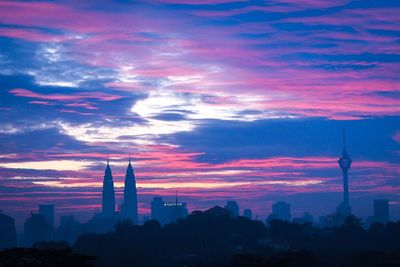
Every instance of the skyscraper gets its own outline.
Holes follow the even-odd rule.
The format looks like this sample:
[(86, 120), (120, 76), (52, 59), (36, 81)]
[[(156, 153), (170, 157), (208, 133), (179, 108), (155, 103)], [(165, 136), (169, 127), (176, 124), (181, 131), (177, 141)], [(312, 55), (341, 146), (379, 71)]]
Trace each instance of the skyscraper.
[(175, 222), (180, 218), (184, 218), (188, 216), (188, 211), (186, 203), (180, 202), (178, 201), (177, 194), (174, 202), (164, 202), (161, 197), (154, 197), (151, 203), (151, 218), (160, 222), (160, 224), (165, 224)]
[(166, 211), (168, 217), (167, 219), (169, 223), (171, 223), (175, 222), (179, 219), (184, 218), (188, 216), (188, 210), (186, 204), (187, 203), (179, 202), (173, 202), (171, 203), (166, 203), (164, 204), (164, 208)]
[(109, 165), (109, 160), (107, 157), (107, 166), (106, 166), (104, 178), (103, 182), (102, 201), (102, 215), (107, 216), (113, 216), (115, 213), (115, 194), (113, 180), (111, 169)]
[(7, 248), (15, 247), (17, 244), (17, 237), (15, 223), (14, 219), (2, 213), (1, 209), (0, 211), (0, 250)]
[(39, 205), (39, 214), (41, 214), (44, 218), (47, 223), (51, 226), (54, 227), (54, 205), (49, 204), (45, 205), (41, 204), (43, 205)]
[(272, 205), (272, 214), (274, 219), (278, 219), (284, 221), (289, 221), (290, 223), (291, 217), (291, 211), (290, 204), (287, 203), (282, 201), (279, 201)]
[(188, 215), (188, 211), (186, 205), (186, 203), (180, 202), (178, 200), (178, 194), (176, 190), (175, 202), (166, 203), (164, 204), (164, 208), (166, 215), (167, 223), (172, 223), (177, 221), (178, 219), (187, 217)]
[(22, 238), (23, 245), (29, 247), (38, 242), (45, 241), (52, 241), (56, 240), (55, 229), (46, 221), (43, 215), (39, 214), (31, 214), (24, 223), (24, 232)]
[(232, 212), (232, 215), (235, 217), (239, 216), (239, 206), (236, 201), (227, 201), (227, 203), (224, 208)]
[(151, 203), (151, 219), (156, 220), (160, 222), (160, 224), (164, 224), (166, 220), (164, 205), (165, 204), (162, 198), (163, 197), (154, 197)]
[(348, 171), (351, 167), (352, 161), (347, 152), (346, 147), (346, 141), (345, 132), (343, 132), (343, 147), (342, 156), (339, 158), (338, 163), (342, 171), (343, 177), (343, 199), (342, 203), (338, 206), (337, 211), (337, 213), (345, 217), (351, 214), (351, 209), (349, 201), (348, 180)]
[(385, 224), (389, 221), (389, 203), (388, 199), (375, 199), (374, 202), (374, 222)]
[(123, 217), (127, 219), (130, 219), (134, 224), (138, 224), (138, 216), (137, 195), (136, 182), (134, 172), (131, 163), (130, 155), (129, 157), (129, 163), (126, 172), (125, 180), (124, 193), (124, 202), (122, 208)]

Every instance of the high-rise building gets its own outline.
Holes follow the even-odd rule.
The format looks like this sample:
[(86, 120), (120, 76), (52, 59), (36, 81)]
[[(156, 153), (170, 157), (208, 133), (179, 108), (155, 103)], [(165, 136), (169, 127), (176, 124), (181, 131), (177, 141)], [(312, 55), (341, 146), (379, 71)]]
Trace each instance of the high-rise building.
[(164, 204), (165, 204), (161, 197), (154, 197), (151, 203), (151, 219), (159, 221), (162, 224), (166, 223), (165, 222), (165, 217)]
[(24, 223), (24, 232), (22, 237), (23, 245), (29, 247), (38, 242), (45, 241), (52, 241), (56, 240), (54, 228), (47, 223), (43, 215), (39, 214), (31, 214)]
[(171, 223), (175, 222), (179, 219), (184, 218), (188, 216), (188, 210), (186, 204), (187, 203), (179, 202), (173, 202), (169, 203), (165, 203), (164, 205), (164, 208), (166, 212), (167, 216), (167, 223)]
[(0, 212), (0, 250), (7, 248), (11, 248), (16, 246), (17, 244), (17, 237), (15, 223), (14, 219), (2, 213), (1, 209)]
[(232, 215), (235, 217), (239, 216), (239, 206), (236, 201), (229, 200), (228, 202), (227, 200), (227, 203), (224, 208), (232, 212)]
[(188, 211), (186, 203), (180, 202), (178, 201), (177, 194), (176, 197), (175, 202), (171, 202), (165, 203), (161, 197), (154, 197), (151, 203), (151, 218), (156, 220), (163, 224), (175, 222), (180, 218), (184, 218), (188, 216)]
[(272, 212), (274, 219), (278, 219), (284, 221), (289, 221), (290, 223), (291, 217), (291, 211), (290, 204), (287, 203), (282, 201), (279, 201), (272, 205)]
[(122, 208), (122, 214), (124, 218), (129, 219), (135, 224), (138, 224), (138, 211), (137, 196), (137, 192), (135, 176), (131, 163), (131, 160), (129, 155), (129, 163), (126, 171), (124, 191), (124, 202)]
[(252, 210), (250, 209), (244, 209), (243, 214), (243, 216), (249, 219), (252, 219)]
[(385, 224), (389, 221), (389, 203), (388, 199), (375, 199), (373, 203), (374, 209), (374, 222)]
[(114, 187), (113, 178), (108, 158), (107, 159), (107, 165), (105, 171), (104, 179), (103, 181), (102, 202), (102, 215), (107, 217), (112, 216), (115, 214), (115, 194)]
[(350, 168), (352, 163), (352, 159), (349, 156), (346, 149), (346, 141), (345, 132), (343, 132), (343, 147), (342, 156), (339, 158), (338, 163), (342, 171), (343, 179), (343, 200), (337, 208), (337, 213), (341, 215), (343, 217), (345, 217), (351, 214), (351, 207), (349, 201), (348, 179), (348, 171)]
[(54, 205), (50, 204), (42, 204), (40, 205), (39, 206), (39, 214), (41, 214), (44, 218), (47, 224), (48, 223), (50, 226), (54, 227)]
[(80, 225), (78, 221), (76, 221), (74, 217), (72, 215), (69, 215), (65, 216), (61, 216), (60, 219), (60, 225), (57, 231), (58, 238), (67, 242), (72, 246), (76, 240), (80, 233), (79, 230)]

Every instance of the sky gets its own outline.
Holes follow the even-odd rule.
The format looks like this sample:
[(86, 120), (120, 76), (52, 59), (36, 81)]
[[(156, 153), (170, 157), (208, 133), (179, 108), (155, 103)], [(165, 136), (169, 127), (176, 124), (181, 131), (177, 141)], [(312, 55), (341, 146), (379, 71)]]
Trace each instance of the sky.
[(390, 199), (391, 219), (400, 219), (400, 10), (400, 1), (300, 0), (239, 1), (216, 0), (92, 1), (63, 0), (59, 1), (0, 1), (0, 209), (15, 218), (20, 226), (30, 212), (36, 212), (38, 204), (55, 204), (57, 216), (72, 214), (83, 223), (101, 208), (101, 189), (107, 155), (113, 172), (118, 206), (122, 201), (124, 176), (130, 152), (136, 174), (140, 217), (149, 216), (151, 198), (162, 195), (166, 201), (173, 201), (176, 189), (180, 200), (186, 202), (191, 211), (224, 204), (228, 200), (237, 200), (241, 209), (252, 208), (258, 219), (264, 219), (271, 211), (271, 204), (280, 200), (291, 203), (294, 218), (307, 211), (317, 216), (332, 213), (342, 199), (342, 177), (337, 162), (343, 148), (342, 133), (346, 130), (347, 150), (354, 161), (349, 174), (350, 202), (354, 213), (361, 218), (372, 215), (372, 200), (378, 198)]

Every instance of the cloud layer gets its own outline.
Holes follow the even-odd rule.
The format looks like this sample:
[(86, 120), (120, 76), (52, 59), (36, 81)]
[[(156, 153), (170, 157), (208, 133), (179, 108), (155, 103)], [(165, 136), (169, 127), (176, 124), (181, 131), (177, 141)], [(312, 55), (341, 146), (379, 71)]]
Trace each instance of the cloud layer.
[[(365, 216), (370, 214), (372, 198), (387, 197), (394, 203), (400, 203), (399, 178), (400, 58), (400, 35), (399, 4), (394, 1), (291, 1), (287, 0), (261, 1), (212, 1), (156, 0), (152, 1), (0, 1), (0, 162), (0, 208), (21, 219), (39, 203), (54, 202), (60, 214), (75, 213), (83, 220), (88, 212), (98, 210), (104, 158), (108, 152), (112, 158), (119, 198), (127, 153), (132, 152), (137, 172), (141, 215), (149, 214), (149, 201), (153, 195), (169, 196), (176, 187), (191, 209), (203, 209), (215, 204), (222, 204), (227, 199), (236, 199), (242, 207), (252, 207), (261, 219), (269, 212), (271, 202), (278, 200), (291, 200), (297, 213), (307, 210), (317, 214), (331, 213), (340, 200), (340, 171), (335, 162), (342, 148), (341, 133), (345, 127), (348, 134), (348, 148), (355, 162), (351, 171), (350, 186), (355, 213)], [(393, 205), (393, 217), (400, 218), (400, 206)], [(327, 204), (316, 206), (316, 199)], [(17, 199), (21, 205), (13, 205)]]

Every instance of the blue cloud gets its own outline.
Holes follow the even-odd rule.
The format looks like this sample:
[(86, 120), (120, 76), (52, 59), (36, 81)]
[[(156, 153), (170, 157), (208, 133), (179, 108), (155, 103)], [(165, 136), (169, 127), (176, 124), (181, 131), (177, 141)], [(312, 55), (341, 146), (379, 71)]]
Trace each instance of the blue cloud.
[(259, 158), (279, 156), (305, 157), (310, 156), (339, 156), (342, 148), (342, 131), (346, 128), (348, 148), (351, 155), (356, 159), (385, 160), (393, 162), (399, 162), (398, 153), (400, 145), (392, 139), (400, 124), (400, 117), (385, 117), (380, 118), (350, 121), (341, 121), (321, 119), (279, 119), (248, 122), (209, 121), (192, 132), (178, 133), (172, 136), (163, 137), (168, 141), (181, 146), (185, 149), (196, 152), (204, 152), (205, 154), (198, 157), (198, 161), (215, 162), (221, 162), (245, 158)]
[(45, 129), (30, 131), (14, 134), (0, 134), (0, 150), (3, 153), (20, 153), (36, 151), (41, 151), (45, 150), (49, 151), (78, 150), (82, 150), (87, 147), (82, 142), (78, 141), (71, 137), (60, 133), (58, 129), (54, 128), (48, 128), (50, 129)]

